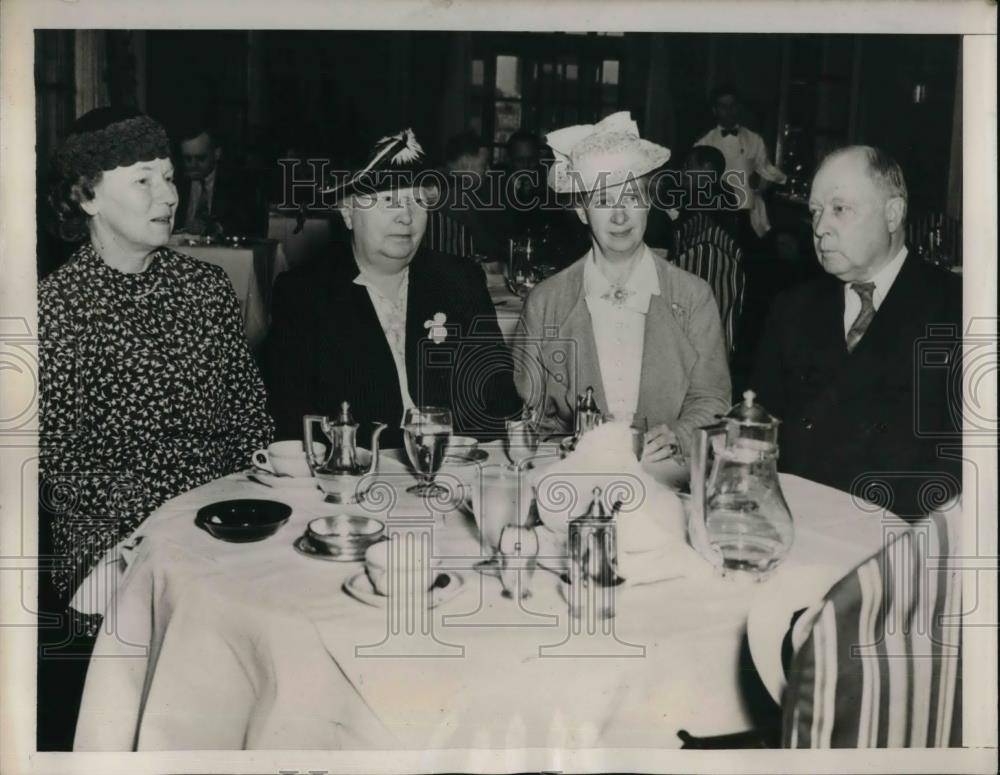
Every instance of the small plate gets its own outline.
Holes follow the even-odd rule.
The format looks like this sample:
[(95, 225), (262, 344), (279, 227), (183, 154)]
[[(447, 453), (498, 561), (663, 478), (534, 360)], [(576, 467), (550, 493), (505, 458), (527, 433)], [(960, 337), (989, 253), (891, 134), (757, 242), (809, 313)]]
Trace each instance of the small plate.
[(293, 544), (294, 549), (303, 555), (324, 561), (340, 563), (357, 560), (340, 557), (336, 557), (317, 546), (311, 541), (307, 535), (304, 534), (298, 537)]
[(313, 489), (317, 488), (317, 480), (313, 477), (279, 476), (260, 468), (254, 468), (247, 472), (248, 478), (255, 480), (267, 486), (278, 488), (307, 489)]
[(458, 448), (445, 454), (442, 466), (464, 466), (473, 465), (484, 461), (489, 458), (489, 453), (481, 449), (462, 449)]
[[(375, 592), (365, 570), (361, 570), (347, 579), (342, 586), (347, 594), (360, 602), (373, 607), (385, 608), (389, 598)], [(429, 608), (434, 608), (447, 602), (457, 596), (464, 586), (464, 576), (453, 571), (436, 570), (437, 576), (445, 576), (449, 579), (447, 586), (432, 589), (429, 599)]]

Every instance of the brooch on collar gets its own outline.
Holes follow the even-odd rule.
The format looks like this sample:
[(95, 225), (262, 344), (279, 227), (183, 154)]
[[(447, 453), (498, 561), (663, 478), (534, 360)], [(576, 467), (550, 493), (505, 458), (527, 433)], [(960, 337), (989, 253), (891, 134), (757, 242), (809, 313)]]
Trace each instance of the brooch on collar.
[(447, 338), (447, 330), (445, 326), (447, 319), (446, 313), (441, 312), (436, 312), (432, 320), (428, 320), (424, 322), (424, 327), (429, 330), (429, 336), (435, 344), (439, 344)]
[(622, 286), (614, 285), (600, 297), (617, 307), (623, 307), (631, 296), (635, 295), (635, 291)]

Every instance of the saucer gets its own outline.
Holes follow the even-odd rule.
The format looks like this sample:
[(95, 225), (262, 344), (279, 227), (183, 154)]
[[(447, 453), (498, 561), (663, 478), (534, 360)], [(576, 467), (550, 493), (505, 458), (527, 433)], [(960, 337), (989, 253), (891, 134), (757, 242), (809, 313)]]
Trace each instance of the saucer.
[(279, 476), (260, 468), (253, 468), (247, 472), (248, 479), (255, 480), (266, 486), (278, 488), (309, 489), (313, 489), (317, 488), (317, 480), (313, 477)]
[(446, 453), (441, 467), (454, 466), (459, 467), (471, 465), (487, 460), (489, 457), (489, 453), (481, 449), (469, 449), (458, 448)]
[[(386, 607), (389, 598), (374, 591), (372, 584), (365, 571), (361, 570), (347, 579), (342, 586), (347, 594), (360, 602), (373, 607), (382, 608)], [(432, 589), (429, 599), (429, 608), (434, 608), (449, 601), (458, 595), (464, 586), (464, 580), (463, 576), (453, 571), (437, 570), (436, 577), (445, 576), (448, 580), (447, 586)]]
[(329, 562), (333, 562), (342, 563), (346, 561), (344, 558), (336, 557), (318, 547), (310, 541), (307, 535), (303, 534), (297, 538), (293, 545), (294, 549), (301, 554), (312, 558)]

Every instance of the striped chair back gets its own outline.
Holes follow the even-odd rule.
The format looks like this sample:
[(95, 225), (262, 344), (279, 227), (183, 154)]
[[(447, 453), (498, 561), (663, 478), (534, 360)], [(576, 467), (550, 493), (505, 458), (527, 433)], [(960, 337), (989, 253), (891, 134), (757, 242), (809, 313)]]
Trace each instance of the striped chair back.
[(733, 258), (737, 263), (742, 263), (743, 256), (741, 248), (730, 232), (721, 225), (719, 221), (704, 212), (699, 212), (683, 221), (673, 234), (672, 239), (672, 255), (680, 256), (697, 244), (708, 243), (716, 246), (719, 250)]
[(471, 232), (459, 221), (452, 216), (444, 209), (435, 209), (428, 214), (428, 224), (424, 239), (424, 245), (434, 251), (460, 257), (469, 257), (475, 255), (476, 251)]
[(794, 655), (783, 702), (783, 746), (791, 748), (943, 747), (961, 745), (960, 580), (955, 561), (960, 510), (955, 501), (951, 507), (903, 528), (887, 528), (884, 547), (831, 588), (820, 604), (805, 615), (812, 615), (807, 637)]
[(717, 244), (706, 241), (692, 244), (682, 253), (676, 253), (676, 262), (679, 267), (707, 281), (714, 293), (719, 309), (728, 354), (732, 354), (735, 343), (736, 329), (742, 309), (746, 283), (746, 279), (740, 259), (740, 254), (727, 252)]

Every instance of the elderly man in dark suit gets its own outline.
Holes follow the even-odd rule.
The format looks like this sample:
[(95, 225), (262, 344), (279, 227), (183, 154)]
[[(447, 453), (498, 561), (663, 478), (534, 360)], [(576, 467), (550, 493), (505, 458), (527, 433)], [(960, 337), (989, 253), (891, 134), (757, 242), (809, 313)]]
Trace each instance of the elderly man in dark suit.
[(387, 446), (401, 446), (400, 426), (406, 407), (429, 405), (451, 408), (454, 431), (483, 439), (503, 436), (505, 419), (521, 408), (512, 380), (512, 366), (479, 265), (421, 248), (434, 189), (420, 184), (429, 180), (422, 150), (410, 130), (378, 142), (370, 162), (336, 190), (338, 205), (351, 236), (350, 247), (329, 259), (280, 276), (274, 288), (271, 330), (265, 354), (270, 406), (280, 438), (301, 438), (303, 414), (337, 415), (342, 400), (350, 402), (355, 420), (364, 425), (380, 421), (390, 425), (380, 440)]
[[(765, 407), (782, 419), (780, 468), (865, 497), (905, 517), (926, 514), (939, 499), (960, 487), (960, 462), (937, 449), (941, 440), (960, 441), (959, 397), (951, 391), (960, 362), (958, 344), (961, 331), (961, 278), (920, 261), (904, 246), (907, 193), (902, 171), (894, 161), (877, 148), (858, 146), (835, 151), (824, 160), (814, 178), (809, 202), (816, 252), (825, 275), (778, 296), (762, 338), (752, 383)], [(932, 367), (921, 352), (944, 331), (945, 348), (938, 345)]]

